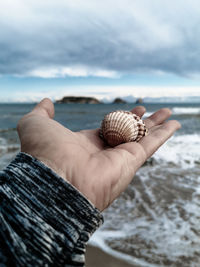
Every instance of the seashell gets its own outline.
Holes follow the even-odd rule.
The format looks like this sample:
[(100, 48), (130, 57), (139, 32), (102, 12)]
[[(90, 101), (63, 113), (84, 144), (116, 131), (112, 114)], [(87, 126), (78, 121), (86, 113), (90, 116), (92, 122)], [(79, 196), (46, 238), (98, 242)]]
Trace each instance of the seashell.
[(130, 142), (134, 141), (138, 142), (143, 136), (147, 135), (148, 131), (144, 123), (140, 117), (133, 113), (128, 111), (119, 110), (110, 113), (105, 116), (101, 124), (100, 133), (100, 137), (105, 140), (108, 144), (109, 145), (113, 147), (118, 145), (122, 143)]

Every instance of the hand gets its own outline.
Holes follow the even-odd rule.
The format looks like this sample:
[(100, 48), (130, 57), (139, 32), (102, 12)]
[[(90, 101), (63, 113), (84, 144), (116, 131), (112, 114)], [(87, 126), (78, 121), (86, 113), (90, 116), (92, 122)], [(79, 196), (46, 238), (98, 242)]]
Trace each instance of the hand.
[[(134, 142), (122, 144), (114, 148), (107, 147), (98, 135), (99, 130), (85, 130), (78, 132), (73, 132), (53, 120), (54, 114), (54, 104), (48, 99), (44, 99), (29, 113), (20, 120), (18, 126), (18, 131), (21, 143), (21, 151), (31, 155), (43, 162), (76, 188), (100, 210), (103, 210), (111, 204), (128, 185), (131, 181), (138, 168), (178, 129), (180, 128), (180, 124), (176, 121), (172, 121), (165, 122), (171, 115), (170, 109), (162, 109), (158, 111), (144, 121), (149, 130), (149, 134), (141, 139), (138, 143)], [(131, 111), (141, 117), (145, 111), (145, 107), (136, 107)]]

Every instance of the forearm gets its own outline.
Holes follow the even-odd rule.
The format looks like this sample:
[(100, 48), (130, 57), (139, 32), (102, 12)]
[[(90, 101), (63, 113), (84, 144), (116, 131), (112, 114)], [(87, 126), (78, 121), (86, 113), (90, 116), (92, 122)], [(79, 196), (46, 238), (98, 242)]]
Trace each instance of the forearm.
[(15, 159), (4, 171), (0, 172), (0, 196), (1, 206), (0, 251), (0, 262), (5, 264), (5, 266), (43, 266), (46, 264), (48, 266), (83, 266), (85, 259), (85, 246), (90, 236), (99, 226), (103, 220), (102, 216), (98, 210), (93, 207), (91, 203), (73, 187), (58, 176), (53, 171), (37, 160), (26, 154), (20, 152)]

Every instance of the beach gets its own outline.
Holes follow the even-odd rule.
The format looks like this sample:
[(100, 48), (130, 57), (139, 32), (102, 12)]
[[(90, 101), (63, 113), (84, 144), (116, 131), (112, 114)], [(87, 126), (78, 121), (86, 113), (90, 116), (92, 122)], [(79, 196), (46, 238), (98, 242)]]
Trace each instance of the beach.
[(126, 262), (108, 254), (103, 251), (99, 248), (92, 246), (88, 245), (87, 247), (86, 254), (86, 267), (134, 267), (132, 266), (138, 267), (135, 265), (129, 264)]

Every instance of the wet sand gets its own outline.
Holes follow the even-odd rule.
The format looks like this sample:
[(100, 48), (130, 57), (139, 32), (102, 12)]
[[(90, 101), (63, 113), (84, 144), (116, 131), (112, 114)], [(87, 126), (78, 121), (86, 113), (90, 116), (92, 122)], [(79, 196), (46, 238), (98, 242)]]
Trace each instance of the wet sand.
[(131, 267), (135, 266), (136, 267), (136, 265), (131, 265), (124, 261), (114, 257), (104, 252), (100, 249), (96, 247), (90, 246), (88, 246), (86, 252), (86, 267)]

